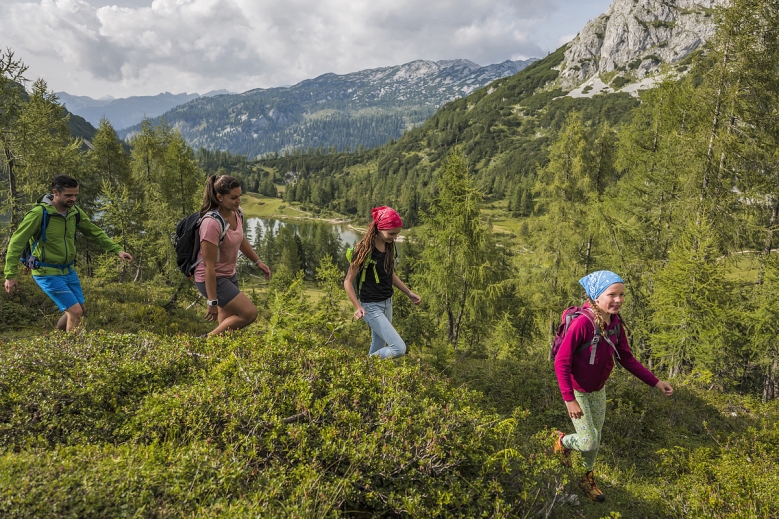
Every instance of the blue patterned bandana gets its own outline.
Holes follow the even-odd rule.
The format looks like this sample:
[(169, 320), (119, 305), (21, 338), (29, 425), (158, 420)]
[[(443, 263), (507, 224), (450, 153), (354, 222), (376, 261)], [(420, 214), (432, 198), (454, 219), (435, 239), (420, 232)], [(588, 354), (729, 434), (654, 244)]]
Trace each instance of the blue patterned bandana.
[(585, 290), (588, 296), (593, 300), (594, 300), (606, 290), (610, 285), (617, 283), (624, 283), (621, 277), (615, 273), (610, 271), (603, 270), (594, 272), (580, 279), (579, 282)]

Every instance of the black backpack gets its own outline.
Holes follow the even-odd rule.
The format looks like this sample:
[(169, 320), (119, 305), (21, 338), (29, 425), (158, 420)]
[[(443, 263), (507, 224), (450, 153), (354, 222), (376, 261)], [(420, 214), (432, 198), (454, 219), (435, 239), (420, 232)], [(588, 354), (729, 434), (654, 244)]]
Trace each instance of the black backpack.
[[(180, 220), (176, 227), (176, 231), (171, 237), (176, 253), (176, 260), (178, 269), (189, 278), (193, 275), (197, 266), (203, 259), (197, 260), (200, 249), (199, 228), (204, 218), (213, 218), (219, 222), (221, 229), (219, 243), (220, 247), (230, 225), (224, 219), (217, 210), (212, 210), (201, 216), (198, 211)], [(243, 214), (239, 207), (238, 213), (241, 217), (241, 221), (243, 221)], [(219, 250), (217, 253), (217, 262), (219, 259)]]

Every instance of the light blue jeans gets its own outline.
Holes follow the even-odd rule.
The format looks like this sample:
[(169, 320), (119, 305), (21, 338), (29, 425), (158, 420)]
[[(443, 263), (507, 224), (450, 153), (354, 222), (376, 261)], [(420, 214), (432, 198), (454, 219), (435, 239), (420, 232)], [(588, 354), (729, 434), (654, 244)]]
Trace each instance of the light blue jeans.
[(372, 340), (369, 352), (369, 355), (377, 355), (383, 359), (399, 357), (405, 354), (406, 350), (406, 345), (392, 325), (392, 297), (380, 302), (374, 302), (362, 303), (365, 313), (363, 318), (372, 330)]

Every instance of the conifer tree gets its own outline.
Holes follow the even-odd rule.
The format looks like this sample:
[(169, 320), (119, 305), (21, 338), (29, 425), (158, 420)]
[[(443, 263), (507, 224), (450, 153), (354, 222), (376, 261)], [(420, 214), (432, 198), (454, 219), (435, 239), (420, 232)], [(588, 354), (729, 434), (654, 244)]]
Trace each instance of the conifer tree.
[(428, 297), (423, 297), (440, 323), (450, 344), (457, 346), (463, 330), (473, 326), (477, 320), (484, 325), (491, 318), (495, 304), (507, 287), (502, 283), (511, 275), (501, 268), (506, 265), (494, 260), (498, 256), (492, 233), (482, 220), (480, 210), (481, 196), (468, 169), (465, 156), (460, 149), (454, 149), (446, 159), (437, 181), (437, 194), (431, 203), (429, 210), (422, 215), (422, 221), (428, 226), (418, 235), (424, 246), (418, 265), (415, 285)]
[(205, 176), (197, 167), (192, 149), (188, 146), (178, 131), (174, 131), (167, 144), (163, 159), (160, 178), (157, 184), (170, 209), (171, 216), (178, 214), (180, 218), (193, 212), (200, 204)]
[(557, 300), (551, 303), (557, 308), (574, 297), (572, 291), (579, 292), (574, 280), (595, 268), (596, 236), (602, 226), (600, 204), (604, 190), (614, 179), (612, 131), (607, 127), (601, 127), (594, 138), (587, 137), (591, 133), (584, 126), (579, 113), (571, 111), (557, 139), (550, 147), (548, 164), (540, 170), (536, 184), (537, 199), (545, 214), (540, 222), (541, 249), (550, 255), (551, 261), (546, 274), (552, 279), (552, 292)]
[(726, 347), (724, 329), (728, 326), (727, 307), (725, 303), (724, 280), (722, 263), (717, 260), (718, 253), (716, 242), (704, 217), (700, 222), (690, 221), (686, 230), (672, 246), (667, 265), (657, 273), (651, 300), (654, 311), (652, 316), (655, 332), (652, 338), (653, 355), (660, 360), (672, 377), (689, 370), (694, 366), (711, 370), (719, 367), (718, 362), (729, 354)]
[[(72, 138), (67, 123), (68, 114), (57, 101), (56, 95), (48, 90), (45, 80), (39, 79), (34, 82), (27, 102), (23, 104), (14, 125), (12, 150), (15, 156), (17, 181), (19, 186), (19, 194), (23, 195), (28, 203), (36, 200), (43, 194), (49, 191), (49, 183), (53, 174), (68, 174), (78, 177), (82, 160), (80, 152), (81, 142)], [(89, 208), (83, 201), (92, 198), (85, 192), (79, 204)]]
[(8, 195), (3, 206), (3, 212), (9, 215), (9, 227), (6, 239), (2, 249), (3, 257), (9, 239), (19, 222), (21, 212), (18, 188), (18, 181), (16, 168), (18, 160), (14, 148), (14, 138), (15, 125), (27, 96), (23, 86), (28, 82), (24, 75), (28, 67), (20, 59), (16, 59), (13, 51), (8, 47), (5, 51), (0, 51), (0, 153), (2, 153), (3, 175), (7, 180), (9, 188)]
[(97, 175), (100, 179), (108, 182), (115, 187), (129, 184), (131, 180), (130, 175), (130, 159), (110, 122), (104, 116), (100, 122), (96, 133), (92, 140), (92, 147), (88, 154)]

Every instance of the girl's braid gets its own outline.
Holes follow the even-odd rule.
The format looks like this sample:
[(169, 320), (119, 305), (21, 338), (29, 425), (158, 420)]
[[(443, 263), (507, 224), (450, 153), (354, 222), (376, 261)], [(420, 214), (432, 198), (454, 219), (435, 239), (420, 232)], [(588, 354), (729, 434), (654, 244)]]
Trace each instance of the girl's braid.
[(585, 294), (585, 298), (588, 302), (591, 308), (597, 324), (600, 329), (601, 333), (605, 333), (606, 325), (604, 321), (600, 311), (595, 303), (588, 294)]

